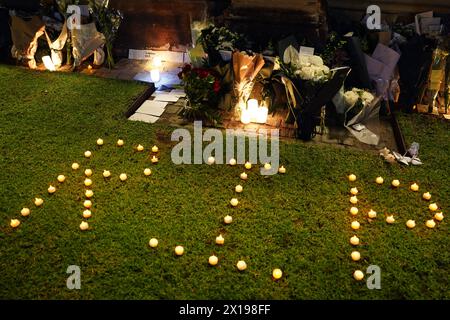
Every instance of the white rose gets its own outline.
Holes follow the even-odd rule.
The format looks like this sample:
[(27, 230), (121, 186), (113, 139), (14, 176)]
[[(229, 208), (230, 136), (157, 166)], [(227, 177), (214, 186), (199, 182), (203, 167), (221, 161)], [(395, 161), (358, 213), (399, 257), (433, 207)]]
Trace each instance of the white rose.
[(348, 91), (344, 93), (344, 100), (346, 104), (350, 107), (354, 106), (357, 102), (359, 99), (359, 95), (352, 90), (353, 91)]

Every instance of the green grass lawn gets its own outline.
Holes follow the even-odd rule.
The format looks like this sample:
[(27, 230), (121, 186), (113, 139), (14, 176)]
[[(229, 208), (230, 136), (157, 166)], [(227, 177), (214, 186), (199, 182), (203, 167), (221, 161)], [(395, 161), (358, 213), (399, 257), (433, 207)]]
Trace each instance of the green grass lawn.
[[(145, 87), (134, 83), (103, 79), (75, 74), (41, 73), (0, 65), (0, 173), (0, 298), (5, 299), (449, 299), (449, 271), (450, 261), (448, 216), (434, 229), (427, 229), (423, 223), (432, 216), (420, 195), (427, 189), (446, 215), (450, 212), (449, 155), (450, 145), (449, 122), (419, 115), (398, 115), (407, 143), (420, 142), (422, 167), (406, 167), (386, 164), (375, 154), (295, 141), (283, 142), (280, 147), (281, 163), (287, 167), (287, 174), (265, 178), (252, 168), (236, 209), (228, 206), (243, 166), (174, 165), (171, 161), (170, 127), (127, 121), (122, 113)], [(355, 249), (348, 243), (352, 235), (349, 196), (350, 186), (358, 186), (361, 229), (357, 233), (361, 239), (361, 262), (352, 262), (349, 254)], [(79, 230), (84, 199), (83, 170), (88, 167), (94, 170), (93, 216), (89, 221), (91, 229), (85, 233)], [(365, 271), (370, 264), (378, 265), (382, 270), (381, 290), (368, 290), (364, 281), (356, 282), (351, 275), (356, 268)], [(147, 147), (157, 144), (161, 150), (161, 162), (152, 168), (152, 177), (143, 177), (142, 169), (151, 166), (147, 153), (133, 153), (132, 146), (140, 143)], [(66, 284), (68, 265), (81, 266), (82, 290), (67, 290)], [(277, 282), (271, 279), (272, 268), (283, 269), (283, 278)], [(247, 262), (249, 268), (240, 274), (234, 266), (241, 258)], [(219, 266), (210, 267), (206, 261), (212, 253), (220, 258)], [(185, 256), (176, 257), (172, 251), (179, 243), (186, 248)], [(364, 215), (371, 207), (378, 212), (378, 218), (370, 222)], [(35, 208), (31, 200), (40, 195), (46, 201), (41, 209)], [(156, 250), (148, 248), (148, 239), (157, 237), (161, 243)], [(403, 183), (399, 189), (391, 190), (388, 183), (396, 177)], [(407, 187), (413, 180), (420, 184), (420, 193), (410, 192)], [(15, 230), (9, 227), (10, 219), (18, 217), (23, 223)], [(388, 226), (384, 219), (386, 213), (393, 213), (397, 223)], [(218, 247), (214, 241), (219, 232), (226, 238), (224, 247)], [(407, 219), (416, 219), (417, 227), (410, 231), (404, 226)], [(107, 182), (100, 176), (104, 168), (110, 170), (114, 176)], [(31, 215), (25, 219), (19, 215), (23, 206), (32, 208)], [(234, 217), (233, 224), (225, 226), (221, 220), (229, 213)], [(55, 184), (59, 190), (50, 197), (46, 191), (50, 183)], [(67, 180), (61, 186), (55, 181), (58, 174), (66, 174)], [(122, 184), (117, 177), (120, 172), (126, 172), (130, 179)], [(373, 182), (378, 175), (384, 176), (386, 183), (380, 187)], [(351, 171), (359, 177), (355, 183), (349, 183), (346, 177)], [(80, 162), (82, 170), (73, 172), (70, 167), (73, 161)], [(115, 141), (120, 137), (127, 143), (123, 148), (116, 148)], [(94, 152), (91, 160), (83, 159), (85, 149)], [(106, 141), (101, 149), (94, 144), (99, 136)]]

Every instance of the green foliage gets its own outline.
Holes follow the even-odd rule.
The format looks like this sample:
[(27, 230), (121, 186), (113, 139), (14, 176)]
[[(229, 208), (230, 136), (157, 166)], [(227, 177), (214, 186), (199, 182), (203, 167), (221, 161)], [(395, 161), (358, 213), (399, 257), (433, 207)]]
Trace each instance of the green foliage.
[[(287, 174), (264, 178), (256, 167), (249, 171), (249, 180), (243, 182), (238, 178), (243, 166), (174, 165), (171, 160), (170, 126), (127, 121), (122, 112), (146, 86), (130, 82), (104, 79), (76, 74), (37, 72), (0, 65), (0, 80), (3, 85), (0, 115), (0, 143), (1, 149), (0, 174), (0, 299), (450, 299), (448, 269), (450, 264), (448, 216), (450, 209), (450, 186), (448, 179), (449, 122), (429, 116), (399, 114), (399, 121), (408, 144), (414, 141), (420, 142), (420, 157), (424, 164), (419, 167), (406, 167), (384, 163), (377, 154), (297, 141), (282, 141), (280, 145), (281, 162), (287, 169)], [(360, 190), (358, 200), (362, 261), (352, 262), (349, 255), (354, 249), (348, 242), (353, 233), (350, 227), (349, 190), (352, 185)], [(89, 222), (91, 230), (83, 233), (78, 230), (83, 209), (83, 170), (93, 168), (93, 215)], [(413, 181), (418, 182), (421, 192), (429, 191), (447, 217), (431, 231), (423, 223), (432, 216), (419, 194), (409, 191), (407, 187)], [(355, 282), (351, 276), (355, 269), (365, 270), (371, 264), (379, 265), (382, 273), (381, 290), (368, 290), (364, 282)], [(134, 153), (132, 147), (140, 143), (146, 147), (156, 144), (160, 147), (160, 164), (151, 167), (147, 153)], [(81, 290), (66, 289), (67, 267), (74, 264), (81, 267)], [(49, 183), (54, 183), (58, 174), (65, 174), (67, 179), (51, 197), (46, 192)], [(238, 196), (240, 204), (236, 209), (227, 206), (238, 183), (244, 184), (244, 192)], [(19, 217), (23, 224), (14, 231), (7, 225), (12, 217)], [(42, 209), (34, 209), (31, 199), (41, 195), (45, 201)], [(270, 278), (273, 268), (283, 269), (283, 278), (276, 282)], [(236, 272), (235, 263), (242, 259), (248, 263), (248, 269), (242, 273)], [(172, 251), (179, 243), (187, 249), (184, 256), (176, 258)], [(378, 218), (370, 222), (364, 215), (371, 207), (378, 212)], [(211, 254), (219, 256), (219, 265), (211, 268), (206, 261)], [(384, 220), (385, 213), (393, 213), (398, 222), (388, 226)], [(148, 239), (157, 237), (160, 243), (156, 251), (148, 248)], [(21, 218), (19, 211), (26, 205), (33, 210), (28, 218)], [(415, 219), (418, 227), (408, 231), (404, 224), (407, 219)], [(222, 232), (226, 245), (218, 247), (213, 240)], [(226, 214), (233, 215), (233, 224), (226, 226), (221, 221)], [(389, 180), (400, 179), (401, 188), (390, 189)], [(120, 172), (126, 172), (130, 179), (122, 184), (117, 177)], [(378, 174), (386, 179), (381, 187), (372, 182)], [(351, 172), (357, 175), (357, 182), (350, 184), (345, 178)], [(111, 180), (104, 180), (101, 173), (105, 168), (112, 172)], [(80, 171), (71, 171), (70, 164), (75, 161), (81, 163)], [(83, 159), (83, 152), (89, 149), (94, 153), (91, 160)], [(143, 176), (142, 170), (150, 165), (153, 173), (150, 177)], [(119, 137), (125, 140), (124, 148), (117, 148), (114, 143)], [(94, 144), (99, 136), (106, 141), (101, 148)]]
[(233, 32), (225, 27), (219, 27), (212, 25), (202, 30), (200, 36), (197, 41), (199, 43), (204, 47), (207, 52), (222, 50), (228, 50), (232, 51), (235, 49), (242, 49), (245, 45), (247, 41), (244, 35)]

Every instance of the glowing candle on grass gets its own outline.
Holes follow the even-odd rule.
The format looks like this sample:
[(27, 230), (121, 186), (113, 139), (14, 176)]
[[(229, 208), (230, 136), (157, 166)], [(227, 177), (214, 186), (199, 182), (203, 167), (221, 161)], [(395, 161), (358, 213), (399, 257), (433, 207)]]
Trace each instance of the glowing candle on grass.
[(350, 203), (355, 204), (357, 204), (358, 200), (356, 196), (352, 196), (351, 198), (350, 196)]
[(352, 182), (356, 181), (356, 175), (352, 174), (351, 173), (348, 177), (348, 179), (351, 183)]
[(77, 163), (73, 163), (71, 167), (72, 167), (73, 170), (78, 170), (79, 168), (79, 164)]
[(178, 256), (180, 256), (184, 254), (184, 250), (183, 246), (176, 246), (175, 249), (175, 254)]
[(286, 170), (284, 166), (281, 166), (278, 171), (280, 174), (285, 174), (286, 172)]
[(273, 270), (272, 275), (275, 280), (277, 280), (281, 278), (283, 273), (282, 273), (281, 269), (277, 268)]
[(426, 226), (429, 228), (434, 228), (436, 224), (434, 220), (432, 219), (426, 221)]
[(87, 187), (91, 186), (92, 184), (92, 180), (88, 178), (87, 177), (84, 181), (84, 185)]
[(214, 255), (213, 255), (209, 257), (208, 262), (211, 266), (213, 266), (217, 265), (218, 261), (218, 257)]
[(390, 215), (386, 217), (386, 222), (389, 224), (393, 224), (395, 221), (395, 217), (394, 219), (393, 215)]
[(431, 194), (428, 192), (424, 193), (423, 192), (422, 198), (423, 196), (423, 199), (428, 201), (429, 200), (431, 199)]
[(436, 203), (431, 203), (429, 206), (429, 210), (431, 211), (435, 211), (439, 208), (438, 207)]
[(376, 181), (376, 183), (381, 185), (382, 183), (383, 185), (384, 179), (380, 176), (378, 177), (377, 177), (375, 181)]
[(91, 210), (86, 209), (85, 211), (84, 209), (82, 216), (83, 214), (83, 218), (87, 219), (91, 217), (92, 215), (92, 214)]
[(241, 193), (243, 191), (243, 187), (241, 185), (237, 185), (235, 188), (235, 190), (237, 193)]
[(228, 215), (224, 217), (224, 223), (227, 224), (231, 224), (232, 222), (232, 217)]
[(85, 200), (83, 204), (84, 207), (88, 209), (92, 207), (92, 202), (89, 200)]
[(417, 192), (419, 189), (419, 187), (417, 183), (413, 183), (410, 187), (411, 190), (415, 192)]
[(376, 218), (377, 214), (375, 211), (371, 209), (368, 213), (368, 217), (372, 219)]
[(353, 215), (357, 215), (359, 210), (358, 209), (357, 207), (351, 207), (350, 209), (350, 213)]
[(256, 99), (249, 99), (247, 102), (247, 110), (250, 116), (250, 121), (255, 122), (257, 121), (258, 109), (259, 109), (258, 100)]
[(350, 193), (355, 196), (357, 195), (359, 191), (358, 190), (355, 186), (354, 188), (352, 188), (350, 189)]
[(95, 193), (91, 190), (89, 189), (85, 191), (85, 195), (87, 198), (91, 198), (94, 194)]
[(107, 170), (104, 170), (102, 175), (103, 175), (104, 178), (107, 178), (111, 176), (111, 172)]
[(240, 174), (240, 178), (243, 180), (247, 180), (248, 177), (246, 173), (244, 172)]
[(216, 244), (221, 245), (225, 244), (224, 243), (224, 239), (222, 235), (221, 234), (217, 237), (216, 238)]
[(120, 180), (122, 181), (126, 181), (127, 179), (127, 175), (125, 173), (121, 173), (119, 177)]
[(144, 175), (146, 176), (150, 176), (151, 174), (151, 169), (147, 168), (145, 169), (144, 170)]
[(102, 146), (104, 143), (103, 139), (99, 138), (97, 140), (97, 145)]
[(266, 170), (270, 170), (271, 168), (271, 164), (269, 163), (265, 163), (264, 166), (265, 171)]
[(156, 238), (152, 238), (151, 240), (150, 238), (149, 245), (150, 247), (155, 248), (158, 246), (158, 240)]
[(82, 221), (79, 227), (80, 227), (80, 230), (84, 231), (88, 229), (89, 228), (89, 224), (87, 222), (83, 221), (83, 223)]
[(20, 220), (16, 219), (12, 219), (11, 218), (10, 225), (12, 228), (17, 228), (20, 224)]
[(48, 188), (48, 193), (51, 194), (55, 193), (56, 192), (56, 188), (54, 186), (50, 185)]
[(90, 151), (85, 151), (84, 155), (86, 158), (90, 158), (92, 156), (92, 152)]
[(156, 156), (154, 156), (151, 158), (151, 162), (154, 164), (158, 163), (159, 160), (158, 159)]
[(409, 220), (406, 222), (406, 226), (410, 229), (414, 228), (416, 225), (415, 221), (413, 220)]
[(396, 188), (397, 187), (400, 185), (400, 181), (396, 179), (392, 181), (391, 185)]
[(362, 271), (358, 270), (356, 270), (353, 274), (354, 279), (358, 281), (361, 281), (364, 277), (364, 273)]
[(153, 153), (157, 153), (159, 150), (159, 148), (155, 145), (154, 145), (151, 150)]
[(57, 180), (59, 181), (57, 182), (63, 183), (65, 181), (66, 177), (63, 175), (58, 175)]
[(353, 245), (359, 245), (360, 241), (358, 237), (355, 235), (350, 238), (350, 243)]
[(351, 224), (351, 228), (354, 230), (358, 230), (360, 227), (360, 223), (357, 221), (353, 221)]
[(354, 251), (351, 253), (351, 257), (353, 261), (359, 261), (361, 257), (360, 252), (356, 251)]
[(238, 261), (236, 265), (238, 270), (240, 271), (244, 271), (247, 267), (247, 266), (246, 262), (241, 260), (242, 261)]
[(124, 145), (124, 141), (122, 139), (118, 139), (117, 144), (118, 147), (122, 147)]
[(236, 159), (232, 158), (231, 158), (229, 162), (229, 163), (231, 166), (235, 166), (237, 164)]
[(144, 150), (144, 147), (140, 144), (139, 144), (136, 149), (137, 149), (138, 152), (140, 152)]
[(442, 212), (438, 212), (434, 215), (434, 219), (436, 219), (438, 221), (442, 221), (444, 218), (444, 216)]
[(21, 215), (25, 217), (30, 215), (30, 209), (25, 207), (23, 209), (22, 207), (21, 214)]
[(44, 201), (42, 198), (35, 198), (34, 203), (37, 207), (42, 206), (42, 205)]
[(252, 164), (250, 162), (246, 162), (244, 166), (245, 166), (246, 169), (250, 170), (252, 168)]
[(215, 158), (211, 156), (209, 158), (208, 156), (207, 162), (210, 166), (211, 165), (215, 163)]
[(92, 176), (93, 173), (91, 169), (86, 169), (84, 172), (85, 176), (88, 177)]
[(234, 198), (233, 197), (230, 201), (231, 206), (235, 207), (237, 206), (239, 202), (238, 199)]

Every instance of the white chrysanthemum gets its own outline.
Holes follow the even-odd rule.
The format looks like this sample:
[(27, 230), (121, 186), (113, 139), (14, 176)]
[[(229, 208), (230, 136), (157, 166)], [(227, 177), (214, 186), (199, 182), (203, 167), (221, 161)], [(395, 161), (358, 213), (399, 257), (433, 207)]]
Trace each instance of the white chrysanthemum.
[(359, 95), (355, 92), (352, 90), (353, 91), (348, 91), (344, 93), (344, 100), (347, 105), (351, 107), (355, 105), (359, 99)]
[(369, 104), (373, 101), (374, 97), (370, 92), (364, 91), (361, 96), (362, 98), (365, 102), (365, 103)]
[(323, 62), (322, 58), (320, 56), (312, 55), (310, 56), (309, 57), (309, 62), (313, 65), (318, 66), (322, 66), (324, 65)]

